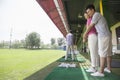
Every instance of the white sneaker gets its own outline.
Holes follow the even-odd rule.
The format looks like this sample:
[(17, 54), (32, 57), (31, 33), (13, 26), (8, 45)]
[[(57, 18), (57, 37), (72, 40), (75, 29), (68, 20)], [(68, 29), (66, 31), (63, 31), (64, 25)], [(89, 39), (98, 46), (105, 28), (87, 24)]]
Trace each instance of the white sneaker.
[(104, 77), (104, 74), (99, 72), (96, 72), (91, 74), (93, 76)]
[(87, 72), (96, 72), (97, 70), (92, 67), (90, 67), (90, 68), (85, 71)]
[(111, 73), (111, 71), (106, 67), (105, 69), (104, 67), (104, 72)]

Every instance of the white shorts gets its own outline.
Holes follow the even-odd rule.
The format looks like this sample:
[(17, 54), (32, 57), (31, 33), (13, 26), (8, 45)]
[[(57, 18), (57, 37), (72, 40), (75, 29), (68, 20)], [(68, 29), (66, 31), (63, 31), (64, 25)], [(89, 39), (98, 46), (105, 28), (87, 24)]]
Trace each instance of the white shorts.
[(108, 37), (98, 37), (98, 47), (99, 51), (98, 49), (100, 57), (103, 57), (112, 56), (112, 43), (111, 36), (106, 36)]

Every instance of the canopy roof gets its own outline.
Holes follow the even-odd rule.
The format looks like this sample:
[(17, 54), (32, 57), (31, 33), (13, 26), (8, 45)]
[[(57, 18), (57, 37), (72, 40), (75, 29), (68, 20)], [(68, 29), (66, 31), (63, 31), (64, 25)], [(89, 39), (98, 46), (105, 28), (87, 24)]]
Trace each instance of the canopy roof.
[(83, 29), (86, 22), (86, 21), (83, 16), (84, 11), (86, 6), (91, 3), (95, 5), (96, 9), (96, 11), (99, 11), (100, 13), (100, 1), (102, 1), (102, 8), (103, 14), (106, 18), (108, 22), (109, 26), (111, 26), (118, 22), (120, 22), (120, 0), (37, 0), (37, 1), (47, 14), (51, 19), (56, 26), (61, 32), (65, 37), (67, 33), (70, 29), (74, 32), (74, 34), (76, 37), (76, 44), (77, 42), (80, 38), (81, 37), (81, 33), (83, 33)]

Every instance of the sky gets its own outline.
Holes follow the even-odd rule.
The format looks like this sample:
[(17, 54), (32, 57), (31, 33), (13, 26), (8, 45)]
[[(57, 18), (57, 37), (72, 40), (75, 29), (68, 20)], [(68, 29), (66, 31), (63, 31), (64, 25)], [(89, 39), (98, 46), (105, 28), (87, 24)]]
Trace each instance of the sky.
[(50, 43), (50, 39), (52, 38), (56, 38), (56, 39), (60, 37), (64, 37), (63, 36), (61, 33), (51, 20), (48, 16), (40, 6), (37, 2), (36, 0), (0, 0), (0, 41), (4, 41), (2, 40), (9, 41), (10, 39), (10, 33), (12, 33), (12, 38), (11, 36), (12, 41), (16, 40), (20, 40), (25, 39), (26, 35), (32, 32), (36, 32), (40, 34), (40, 39), (41, 37), (42, 43), (43, 41), (45, 45), (46, 44)]

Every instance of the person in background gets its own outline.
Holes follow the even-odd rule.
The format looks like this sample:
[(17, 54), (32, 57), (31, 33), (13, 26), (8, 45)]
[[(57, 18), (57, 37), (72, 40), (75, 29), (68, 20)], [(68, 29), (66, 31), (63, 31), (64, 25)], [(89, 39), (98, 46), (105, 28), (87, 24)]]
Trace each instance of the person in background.
[[(92, 19), (90, 25), (88, 25), (88, 27), (83, 35), (83, 38), (86, 39), (87, 37), (88, 32), (92, 29), (91, 28), (95, 26), (96, 30), (98, 34), (98, 49), (100, 50), (98, 50), (100, 58), (100, 70), (96, 72), (91, 74), (93, 76), (97, 76), (102, 77), (106, 76), (104, 75), (104, 71), (110, 73), (111, 73), (111, 64), (112, 56), (111, 58), (112, 54), (112, 43), (110, 30), (109, 30), (107, 22), (105, 18), (99, 13), (95, 11), (95, 8), (93, 4), (91, 4), (86, 7), (86, 12), (91, 18), (92, 16)], [(105, 63), (107, 67), (105, 69)]]
[(73, 61), (74, 59), (74, 37), (71, 30), (70, 31), (66, 36), (66, 45), (67, 43), (66, 47), (66, 51), (65, 60), (69, 59), (68, 58), (68, 55), (72, 54), (71, 55)]
[[(98, 68), (99, 64), (99, 60), (98, 51), (98, 47), (97, 34), (95, 27), (92, 27), (90, 31), (87, 33), (88, 39), (88, 47), (90, 52), (91, 66), (88, 70), (85, 71), (89, 72), (96, 72)], [(89, 26), (92, 19), (92, 17), (91, 19), (87, 13), (84, 13), (84, 16), (87, 21), (86, 24), (86, 28), (88, 28), (88, 26)], [(87, 41), (83, 39), (83, 42)]]

